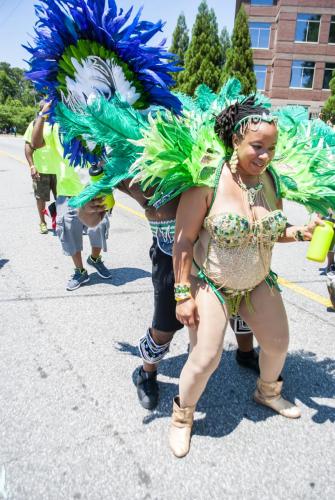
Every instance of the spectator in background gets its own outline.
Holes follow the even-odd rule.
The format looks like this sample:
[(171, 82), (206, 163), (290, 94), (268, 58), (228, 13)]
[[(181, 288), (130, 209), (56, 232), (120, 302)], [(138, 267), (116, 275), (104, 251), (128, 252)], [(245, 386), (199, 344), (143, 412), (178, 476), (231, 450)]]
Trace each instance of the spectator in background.
[[(33, 188), (40, 220), (39, 226), (41, 234), (48, 234), (48, 230), (45, 217), (46, 202), (50, 201), (50, 193), (52, 192), (55, 201), (57, 196), (57, 181), (56, 174), (58, 166), (57, 163), (58, 155), (55, 156), (55, 147), (53, 141), (52, 126), (46, 121), (43, 133), (44, 148), (39, 150), (35, 150), (32, 145), (32, 134), (35, 121), (30, 123), (24, 135), (25, 143), (25, 156), (30, 168), (30, 172), (33, 183)], [(41, 100), (39, 117), (40, 116), (45, 102)]]

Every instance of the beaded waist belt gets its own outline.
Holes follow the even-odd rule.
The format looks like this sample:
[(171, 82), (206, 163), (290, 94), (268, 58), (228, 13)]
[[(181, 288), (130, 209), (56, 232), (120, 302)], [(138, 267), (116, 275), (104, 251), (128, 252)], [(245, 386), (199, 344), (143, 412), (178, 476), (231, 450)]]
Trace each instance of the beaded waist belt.
[(149, 221), (150, 228), (152, 232), (153, 237), (157, 239), (157, 243), (162, 252), (168, 255), (172, 256), (172, 249), (174, 241), (175, 233), (175, 220), (159, 221)]

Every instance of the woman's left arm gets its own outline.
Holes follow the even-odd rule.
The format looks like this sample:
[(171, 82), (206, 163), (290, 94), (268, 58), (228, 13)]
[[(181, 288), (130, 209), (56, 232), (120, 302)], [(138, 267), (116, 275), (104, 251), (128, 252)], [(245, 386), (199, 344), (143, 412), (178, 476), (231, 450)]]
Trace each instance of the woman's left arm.
[[(292, 225), (288, 223), (285, 229), (284, 233), (277, 241), (281, 243), (286, 243), (298, 241), (309, 241), (312, 239), (313, 233), (315, 229), (318, 225), (324, 225), (322, 219), (317, 216), (314, 220), (303, 226)], [(282, 199), (278, 199), (277, 204), (277, 208), (281, 210), (283, 209)]]

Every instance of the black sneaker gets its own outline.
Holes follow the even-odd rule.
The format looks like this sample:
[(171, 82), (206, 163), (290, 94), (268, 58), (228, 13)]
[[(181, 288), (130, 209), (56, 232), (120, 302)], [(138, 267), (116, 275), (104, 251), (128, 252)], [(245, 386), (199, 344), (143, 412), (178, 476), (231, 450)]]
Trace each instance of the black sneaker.
[(326, 274), (329, 279), (334, 279), (335, 277), (335, 264), (331, 264), (326, 270)]
[(238, 349), (237, 348), (236, 355), (236, 360), (239, 365), (252, 370), (256, 372), (258, 375), (260, 372), (259, 367), (258, 354), (254, 349), (251, 351), (247, 352), (243, 352)]
[(157, 406), (158, 402), (159, 394), (159, 389), (157, 381), (157, 371), (153, 372), (147, 372), (143, 370), (143, 367), (141, 367), (137, 376), (136, 382), (138, 398), (142, 407), (149, 410), (153, 410)]

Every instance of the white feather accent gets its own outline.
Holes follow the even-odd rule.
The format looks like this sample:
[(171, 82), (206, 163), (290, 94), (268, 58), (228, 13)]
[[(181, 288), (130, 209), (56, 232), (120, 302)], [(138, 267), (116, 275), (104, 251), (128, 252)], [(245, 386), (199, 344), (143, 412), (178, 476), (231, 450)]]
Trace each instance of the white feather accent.
[(84, 105), (92, 103), (95, 98), (99, 95), (103, 95), (106, 99), (110, 99), (117, 91), (123, 100), (132, 105), (141, 97), (140, 93), (136, 92), (136, 88), (126, 79), (123, 69), (112, 60), (105, 61), (98, 57), (94, 56), (90, 56), (81, 62), (72, 57), (71, 61), (75, 69), (75, 74), (74, 78), (66, 77), (66, 84), (68, 92), (68, 97), (62, 100), (66, 102), (69, 100), (82, 103)]
[(78, 166), (74, 168), (74, 169), (78, 176), (80, 181), (83, 186), (86, 186), (90, 184), (90, 177), (88, 168), (82, 168)]

